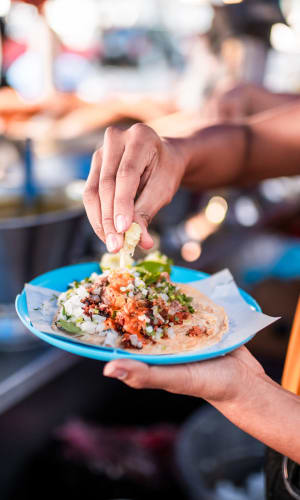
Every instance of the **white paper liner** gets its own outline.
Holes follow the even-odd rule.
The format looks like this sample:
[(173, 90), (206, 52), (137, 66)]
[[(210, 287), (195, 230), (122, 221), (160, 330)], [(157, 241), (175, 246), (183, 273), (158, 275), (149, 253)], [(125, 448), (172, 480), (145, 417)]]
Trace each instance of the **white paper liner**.
[[(257, 311), (243, 299), (233, 278), (229, 270), (225, 269), (207, 278), (197, 281), (190, 282), (189, 284), (200, 291), (225, 309), (229, 320), (229, 330), (217, 344), (201, 349), (201, 353), (207, 353), (212, 352), (217, 353), (234, 347), (245, 342), (265, 327), (279, 319), (279, 317), (272, 317)], [(81, 340), (75, 336), (55, 331), (50, 327), (57, 310), (57, 303), (56, 298), (61, 292), (28, 284), (26, 284), (25, 289), (29, 315), (32, 325), (41, 332), (52, 334), (58, 337), (66, 338), (75, 342), (86, 344), (101, 349), (113, 349), (99, 346)], [(196, 350), (187, 352), (198, 352)]]

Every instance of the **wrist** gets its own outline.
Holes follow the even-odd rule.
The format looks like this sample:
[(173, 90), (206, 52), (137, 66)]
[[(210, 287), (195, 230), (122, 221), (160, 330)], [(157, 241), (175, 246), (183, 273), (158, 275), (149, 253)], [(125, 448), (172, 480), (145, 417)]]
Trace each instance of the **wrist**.
[(213, 189), (239, 183), (243, 176), (248, 154), (249, 146), (250, 129), (246, 125), (219, 124), (204, 128), (189, 138), (190, 160), (185, 173), (184, 183), (189, 186), (200, 189)]
[(181, 177), (184, 177), (191, 160), (192, 153), (192, 149), (188, 138), (179, 138), (165, 137), (161, 139), (169, 148), (172, 152), (172, 153), (176, 158), (178, 164), (181, 171)]
[(261, 392), (263, 386), (267, 392), (269, 384), (274, 385), (274, 382), (263, 372), (254, 372), (251, 370), (245, 370), (245, 372), (240, 374), (237, 378), (231, 389), (229, 389), (227, 394), (222, 398), (208, 401), (208, 402), (232, 421), (236, 422), (242, 418), (243, 412), (247, 412), (247, 408), (256, 406), (255, 402), (259, 392)]

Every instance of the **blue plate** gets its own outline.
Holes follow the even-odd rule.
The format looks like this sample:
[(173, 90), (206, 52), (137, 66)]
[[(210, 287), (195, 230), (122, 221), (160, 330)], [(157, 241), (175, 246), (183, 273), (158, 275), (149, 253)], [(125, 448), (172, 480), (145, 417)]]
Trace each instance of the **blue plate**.
[[(20, 295), (16, 296), (16, 310), (19, 317), (25, 326), (34, 334), (46, 342), (56, 347), (78, 355), (98, 360), (105, 361), (122, 358), (130, 358), (146, 362), (150, 364), (161, 364), (163, 365), (193, 362), (219, 356), (236, 349), (251, 339), (251, 336), (243, 342), (230, 347), (230, 348), (207, 353), (195, 352), (187, 352), (182, 354), (164, 355), (145, 355), (137, 353), (131, 353), (123, 350), (110, 348), (90, 346), (74, 342), (72, 339), (63, 339), (50, 334), (41, 332), (32, 326), (28, 313), (25, 291), (24, 288)], [(90, 263), (82, 263), (57, 269), (34, 278), (30, 283), (62, 292), (66, 290), (69, 283), (75, 280), (79, 281), (90, 275), (93, 272), (99, 272), (99, 265), (95, 262)], [(186, 283), (202, 279), (209, 276), (205, 273), (181, 267), (173, 266), (171, 277), (173, 281), (177, 282)], [(258, 311), (262, 310), (253, 298), (244, 291), (240, 290), (242, 296), (248, 304), (254, 307)]]

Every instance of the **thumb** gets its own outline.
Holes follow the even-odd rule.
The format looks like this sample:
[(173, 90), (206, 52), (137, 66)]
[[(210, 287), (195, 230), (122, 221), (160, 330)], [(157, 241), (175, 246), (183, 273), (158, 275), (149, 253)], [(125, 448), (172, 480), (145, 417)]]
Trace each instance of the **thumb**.
[(189, 375), (189, 370), (186, 365), (178, 365), (159, 367), (161, 366), (150, 366), (141, 362), (130, 360), (125, 360), (115, 360), (105, 365), (103, 373), (106, 376), (116, 378), (124, 382), (131, 387), (138, 389), (144, 388), (161, 389), (171, 392), (183, 394), (190, 394), (191, 390), (191, 383)]
[(147, 250), (152, 248), (154, 243), (152, 238), (148, 230), (148, 225), (150, 221), (151, 217), (147, 215), (148, 214), (135, 212), (134, 219), (140, 226), (141, 230), (141, 236), (139, 244), (143, 249)]

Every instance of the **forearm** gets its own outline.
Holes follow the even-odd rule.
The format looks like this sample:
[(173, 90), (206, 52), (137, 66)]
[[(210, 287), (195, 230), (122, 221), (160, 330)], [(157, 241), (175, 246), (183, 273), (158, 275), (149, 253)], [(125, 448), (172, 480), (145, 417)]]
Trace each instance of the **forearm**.
[(232, 402), (211, 402), (214, 406), (236, 425), (246, 432), (264, 443), (268, 446), (287, 456), (296, 462), (300, 464), (300, 398), (293, 394), (285, 390), (266, 376), (259, 375), (248, 381), (244, 387), (241, 394)]
[(229, 185), (247, 185), (267, 178), (300, 174), (300, 105), (289, 107), (281, 110), (267, 112), (250, 120), (243, 125), (221, 124), (204, 128), (185, 138), (174, 138), (169, 140), (174, 143), (183, 156), (186, 166), (182, 184), (195, 189), (207, 189)]
[(300, 97), (298, 94), (287, 93), (283, 93), (271, 92), (263, 87), (258, 87), (255, 85), (249, 85), (248, 89), (250, 114), (253, 115), (276, 107), (283, 106), (289, 103), (298, 101)]

